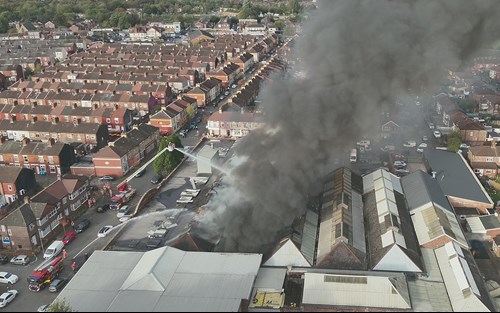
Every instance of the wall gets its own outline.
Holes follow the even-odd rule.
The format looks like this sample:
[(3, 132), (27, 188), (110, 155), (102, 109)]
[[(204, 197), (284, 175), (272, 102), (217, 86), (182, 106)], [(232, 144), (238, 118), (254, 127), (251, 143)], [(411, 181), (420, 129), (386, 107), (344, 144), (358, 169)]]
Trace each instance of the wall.
[(476, 208), (481, 211), (482, 214), (488, 214), (487, 210), (493, 208), (493, 204), (486, 203), (469, 200), (455, 197), (451, 196), (447, 196), (448, 199), (453, 207), (469, 207)]

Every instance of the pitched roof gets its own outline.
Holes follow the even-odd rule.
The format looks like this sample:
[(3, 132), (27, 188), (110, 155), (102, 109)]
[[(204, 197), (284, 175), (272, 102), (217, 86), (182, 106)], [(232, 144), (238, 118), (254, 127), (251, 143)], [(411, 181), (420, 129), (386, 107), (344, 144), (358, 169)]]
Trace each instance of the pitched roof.
[(16, 181), (20, 174), (23, 169), (24, 168), (9, 166), (3, 166), (1, 167), (0, 168), (0, 183), (13, 183)]
[(18, 207), (0, 221), (2, 225), (13, 226), (27, 226), (36, 221), (35, 215), (28, 204), (25, 203)]
[(436, 179), (438, 182), (445, 195), (494, 205), (491, 199), (484, 189), (474, 173), (472, 171), (467, 163), (459, 153), (445, 151), (434, 149), (426, 149), (424, 153), (426, 167), (431, 171), (437, 172)]

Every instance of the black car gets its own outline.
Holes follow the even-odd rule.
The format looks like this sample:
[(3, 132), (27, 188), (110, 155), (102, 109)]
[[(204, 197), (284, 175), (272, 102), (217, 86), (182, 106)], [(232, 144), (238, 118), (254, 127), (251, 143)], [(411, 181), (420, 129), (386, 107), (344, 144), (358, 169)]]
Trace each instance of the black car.
[(151, 180), (152, 185), (153, 184), (157, 184), (161, 181), (162, 177), (161, 175), (154, 175)]
[(159, 247), (161, 245), (162, 239), (160, 238), (150, 238), (146, 244), (146, 247), (150, 249), (154, 249)]
[(136, 174), (135, 176), (136, 178), (140, 177), (146, 172), (146, 168), (143, 169)]
[(87, 219), (83, 219), (79, 221), (74, 227), (75, 232), (80, 233), (87, 229), (90, 225), (90, 221)]
[(65, 278), (58, 278), (54, 280), (53, 280), (50, 285), (49, 288), (49, 292), (57, 292), (61, 290), (67, 282), (67, 279)]
[(0, 262), (1, 264), (5, 264), (9, 262), (9, 258), (6, 255), (0, 254)]
[(97, 212), (100, 213), (104, 213), (105, 211), (110, 209), (110, 205), (109, 204), (105, 204), (97, 208)]

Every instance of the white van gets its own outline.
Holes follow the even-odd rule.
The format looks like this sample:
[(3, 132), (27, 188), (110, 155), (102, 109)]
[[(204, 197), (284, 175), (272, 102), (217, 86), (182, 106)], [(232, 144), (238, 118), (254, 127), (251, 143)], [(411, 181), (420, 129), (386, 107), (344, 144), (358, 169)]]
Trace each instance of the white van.
[(56, 256), (60, 254), (64, 248), (64, 243), (61, 241), (54, 241), (46, 250), (43, 257), (46, 259), (49, 259)]

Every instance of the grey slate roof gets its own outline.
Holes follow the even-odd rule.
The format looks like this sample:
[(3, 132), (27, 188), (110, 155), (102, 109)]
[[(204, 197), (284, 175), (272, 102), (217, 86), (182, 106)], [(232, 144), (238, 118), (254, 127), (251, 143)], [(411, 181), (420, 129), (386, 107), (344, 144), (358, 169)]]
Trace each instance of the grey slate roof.
[(462, 157), (456, 153), (434, 149), (429, 149), (424, 152), (425, 160), (425, 164), (428, 170), (437, 172), (436, 179), (441, 187), (445, 195), (480, 202), (494, 204), (490, 198), (486, 193), (479, 182)]
[(33, 213), (28, 204), (23, 204), (17, 208), (4, 218), (0, 221), (2, 225), (14, 226), (27, 226), (36, 221), (35, 215)]
[(454, 212), (446, 197), (443, 193), (436, 179), (422, 171), (418, 171), (405, 176), (401, 179), (402, 184), (410, 211), (419, 207), (429, 202), (434, 202), (450, 212)]

